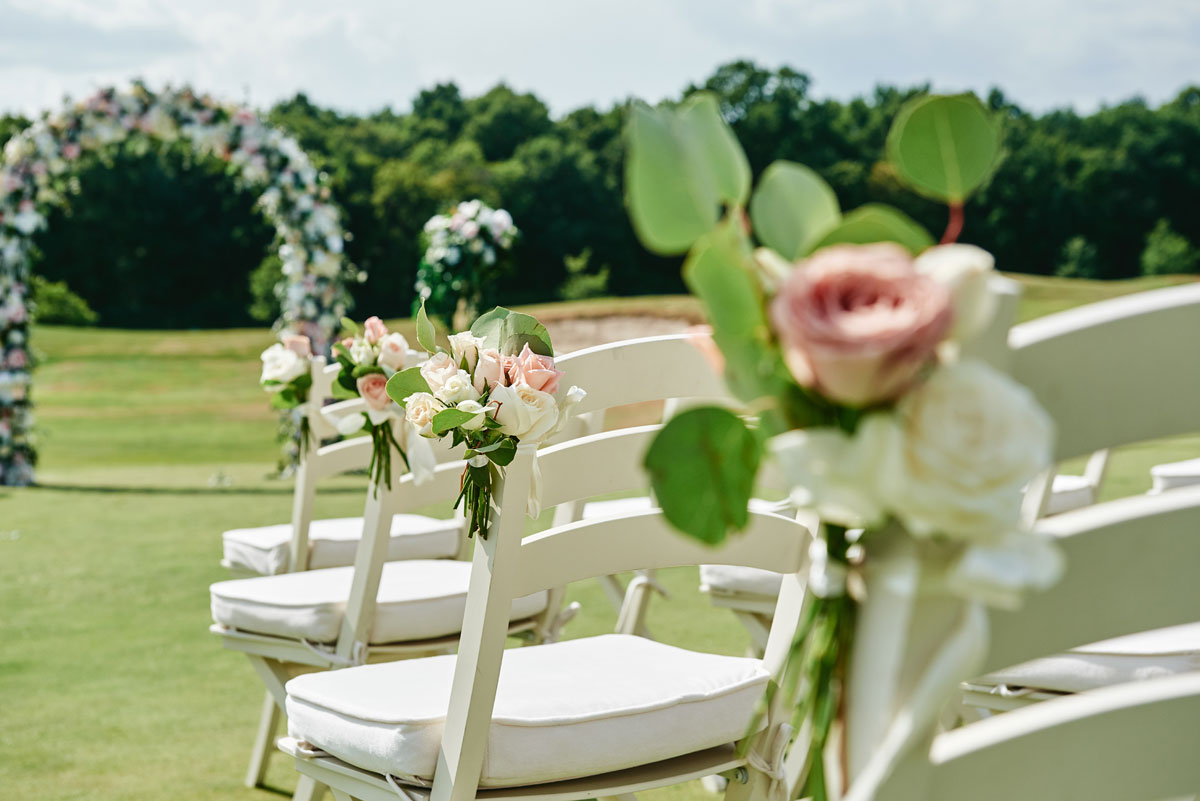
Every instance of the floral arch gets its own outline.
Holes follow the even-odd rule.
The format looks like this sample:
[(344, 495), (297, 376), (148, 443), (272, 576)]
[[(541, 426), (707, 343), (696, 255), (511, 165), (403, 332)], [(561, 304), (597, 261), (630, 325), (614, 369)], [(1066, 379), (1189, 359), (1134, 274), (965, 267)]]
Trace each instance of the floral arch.
[(153, 92), (139, 82), (124, 90), (106, 88), (79, 102), (67, 102), (61, 110), (47, 114), (7, 142), (0, 158), (0, 485), (32, 484), (36, 458), (30, 390), (33, 361), (29, 347), (31, 237), (45, 226), (49, 211), (79, 189), (73, 164), (85, 153), (102, 150), (134, 137), (189, 142), (198, 154), (227, 161), (239, 184), (260, 193), (256, 204), (276, 232), (275, 244), (283, 265), (283, 279), (274, 287), (282, 309), (275, 328), (306, 334), (323, 350), (351, 302), (346, 285), (359, 275), (343, 256), (344, 233), (323, 173), (316, 170), (295, 139), (269, 126), (250, 108), (223, 103), (185, 88)]

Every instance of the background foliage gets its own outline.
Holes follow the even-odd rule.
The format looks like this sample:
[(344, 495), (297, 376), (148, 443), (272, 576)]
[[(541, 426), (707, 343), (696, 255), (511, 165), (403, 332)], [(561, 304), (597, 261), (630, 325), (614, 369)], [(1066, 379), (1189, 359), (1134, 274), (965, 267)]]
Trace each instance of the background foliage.
[[(623, 104), (605, 109), (583, 107), (555, 120), (538, 97), (501, 85), (470, 99), (449, 83), (421, 91), (408, 114), (385, 110), (361, 116), (320, 108), (301, 94), (270, 109), (269, 120), (295, 134), (318, 166), (330, 173), (335, 197), (345, 208), (349, 259), (369, 273), (367, 282), (355, 288), (361, 314), (407, 314), (420, 253), (419, 232), (426, 219), (448, 204), (472, 196), (509, 210), (523, 234), (513, 257), (518, 268), (501, 286), (499, 302), (509, 304), (602, 294), (631, 295), (682, 292), (679, 260), (652, 256), (637, 243), (623, 205)], [(1063, 110), (1035, 116), (993, 89), (984, 102), (1003, 119), (1004, 158), (991, 182), (968, 202), (963, 240), (995, 252), (999, 269), (1013, 272), (1105, 279), (1200, 270), (1200, 218), (1194, 207), (1200, 192), (1200, 149), (1200, 86), (1192, 86), (1157, 108), (1135, 99), (1085, 115)], [(42, 275), (68, 283), (109, 326), (222, 326), (275, 316), (269, 289), (279, 262), (265, 256), (271, 233), (219, 168), (169, 149), (147, 154), (119, 151), (110, 163), (85, 166), (80, 177), (85, 192), (39, 236)], [(843, 209), (875, 200), (896, 205), (935, 233), (945, 226), (945, 208), (904, 191), (885, 160), (885, 134), (903, 101), (929, 87), (883, 87), (848, 101), (814, 98), (808, 76), (788, 67), (772, 70), (741, 60), (720, 67), (702, 84), (685, 88), (680, 97), (701, 88), (715, 92), (748, 156), (754, 179), (775, 159), (808, 164), (832, 185)], [(26, 123), (17, 117), (0, 117), (0, 143)]]

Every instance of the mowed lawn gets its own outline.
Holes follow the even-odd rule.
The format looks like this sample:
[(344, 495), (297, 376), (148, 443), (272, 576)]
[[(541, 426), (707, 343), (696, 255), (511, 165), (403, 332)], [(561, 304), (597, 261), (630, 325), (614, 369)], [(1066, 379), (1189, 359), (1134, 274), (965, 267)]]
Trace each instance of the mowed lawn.
[[(290, 484), (270, 478), (276, 457), (275, 420), (257, 386), (258, 354), (272, 339), (266, 330), (138, 332), (45, 327), (35, 331), (35, 346), (44, 355), (36, 386), (42, 454), (39, 488), (0, 490), (0, 799), (212, 799), (254, 801), (290, 793), (296, 777), (285, 757), (275, 758), (266, 789), (248, 790), (240, 784), (262, 696), (262, 688), (243, 655), (226, 652), (209, 632), (208, 584), (226, 577), (219, 565), (221, 530), (284, 521), (289, 512)], [(711, 609), (697, 589), (697, 571), (685, 568), (663, 576), (672, 597), (655, 601), (649, 622), (654, 634), (670, 642), (725, 653), (742, 653), (749, 640), (730, 614)], [(1148, 467), (1156, 463), (1200, 455), (1200, 437), (1131, 447), (1114, 457), (1107, 496), (1143, 492), (1149, 485)], [(1163, 282), (1095, 283), (1030, 278), (1022, 310), (1023, 319)], [(698, 310), (689, 298), (589, 302), (533, 310), (538, 314), (625, 315), (663, 310), (690, 317)], [(610, 630), (616, 617), (594, 581), (570, 589), (583, 608), (566, 635), (581, 636)], [(319, 497), (319, 515), (358, 515), (365, 497), (361, 476), (333, 480)], [(647, 795), (659, 799), (703, 799), (704, 791), (697, 784)]]

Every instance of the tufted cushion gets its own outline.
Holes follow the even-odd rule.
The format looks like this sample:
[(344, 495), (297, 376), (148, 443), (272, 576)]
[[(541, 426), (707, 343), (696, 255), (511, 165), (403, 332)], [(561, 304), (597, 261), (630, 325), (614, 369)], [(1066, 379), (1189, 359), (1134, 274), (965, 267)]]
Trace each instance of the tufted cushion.
[[(326, 643), (336, 641), (353, 579), (354, 567), (340, 567), (218, 582), (210, 587), (212, 616), (216, 623), (249, 632)], [(456, 634), (461, 631), (471, 567), (470, 563), (450, 560), (411, 560), (384, 564), (370, 639), (371, 644), (412, 641)], [(547, 608), (547, 592), (541, 592), (513, 601), (511, 620), (529, 618)]]
[(707, 592), (714, 591), (733, 594), (746, 594), (771, 598), (778, 597), (782, 580), (782, 574), (753, 567), (722, 565), (701, 565), (700, 571), (701, 590)]
[[(463, 527), (463, 519), (446, 520), (418, 515), (400, 514), (393, 517), (387, 560), (391, 561), (407, 559), (433, 559), (454, 557), (458, 550), (460, 533)], [(264, 575), (273, 575), (287, 571), (292, 528), (289, 523), (262, 527), (226, 531), (222, 534), (224, 558), (229, 567)], [(362, 533), (363, 518), (336, 518), (312, 521), (309, 531), (309, 568), (314, 569), (352, 565)]]
[[(742, 736), (770, 677), (759, 660), (698, 653), (627, 635), (606, 635), (553, 644), (506, 650), (486, 747), (481, 784), (495, 786), (530, 784), (598, 774), (665, 759), (731, 742)], [(432, 779), (447, 711), (456, 656), (445, 655), (301, 676), (287, 683), (289, 734), (362, 768), (405, 778)]]
[(1089, 506), (1095, 502), (1094, 489), (1084, 476), (1069, 474), (1059, 474), (1054, 477), (1051, 494), (1046, 506), (1045, 515), (1052, 515), (1058, 514)]
[(988, 675), (984, 680), (990, 683), (1060, 692), (1079, 692), (1131, 681), (1148, 679), (1200, 670), (1200, 622), (1129, 635), (1092, 644), (1061, 654), (1028, 662)]

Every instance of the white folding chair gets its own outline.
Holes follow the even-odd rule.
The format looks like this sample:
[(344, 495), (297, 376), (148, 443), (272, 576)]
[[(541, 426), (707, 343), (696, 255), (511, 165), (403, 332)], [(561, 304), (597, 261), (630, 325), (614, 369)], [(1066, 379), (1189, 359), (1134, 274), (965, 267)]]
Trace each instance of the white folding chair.
[[(224, 531), (222, 564), (237, 578), (352, 565), (363, 530), (363, 518), (353, 517), (312, 520), (318, 485), (327, 478), (368, 467), (372, 446), (370, 437), (357, 437), (322, 447), (320, 441), (340, 437), (326, 411), (351, 412), (363, 403), (357, 399), (326, 406), (332, 395), (332, 385), (342, 366), (328, 365), (323, 355), (312, 358), (309, 400), (302, 409), (311, 433), (310, 447), (303, 449), (295, 475), (291, 523)], [(403, 512), (392, 517), (386, 560), (453, 558), (460, 555), (465, 545), (465, 520), (460, 514), (444, 519)], [(256, 787), (263, 781), (280, 723), (280, 706), (269, 691), (265, 695), (245, 779), (246, 787)], [(437, 449), (440, 461), (454, 456), (447, 448)]]
[[(442, 501), (449, 502), (458, 495), (462, 462), (438, 466), (435, 483), (414, 488), (410, 476), (393, 477), (393, 490), (369, 491), (365, 527), (353, 566), (218, 583), (212, 587), (214, 631), (222, 635), (227, 648), (245, 651), (266, 683), (273, 703), (264, 709), (247, 782), (260, 783), (265, 767), (262, 749), (271, 747), (282, 703), (282, 683), (299, 672), (448, 651), (455, 647), (466, 599), (468, 564), (421, 559), (384, 564), (384, 550), (394, 547), (380, 521), (402, 519), (404, 511)], [(569, 382), (584, 387), (597, 386), (579, 406), (577, 419), (559, 435), (559, 439), (577, 436), (602, 425), (605, 408), (709, 391), (717, 380), (685, 338), (668, 336), (614, 343), (566, 355), (559, 362)], [(524, 635), (534, 642), (553, 639), (575, 609), (560, 610), (565, 592), (560, 587), (515, 604), (511, 633)], [(370, 438), (360, 438), (322, 448), (308, 473), (316, 478), (348, 469), (369, 458)], [(601, 378), (614, 370), (634, 380), (614, 386)]]
[[(1066, 459), (1127, 444), (1200, 431), (1200, 365), (1191, 343), (1200, 342), (1200, 284), (1141, 293), (1072, 310), (1015, 327), (1010, 337), (1012, 374), (1032, 390), (1055, 419), (1058, 429), (1057, 458)], [(999, 711), (1058, 696), (1132, 680), (1200, 669), (1200, 595), (1196, 597), (1188, 624), (1165, 631), (1141, 631), (1113, 640), (1079, 642), (1073, 650), (1020, 664), (1014, 662), (967, 686), (966, 703), (983, 708)], [(1145, 410), (1146, 398), (1154, 398), (1153, 414)]]
[[(567, 799), (621, 796), (741, 767), (756, 759), (781, 760), (781, 753), (741, 755), (735, 748), (768, 684), (778, 678), (799, 617), (808, 529), (789, 517), (754, 512), (749, 530), (714, 549), (674, 533), (656, 508), (602, 519), (576, 521), (525, 538), (525, 505), (535, 452), (522, 445), (498, 493), (490, 538), (477, 544), (459, 654), (298, 677), (287, 684), (290, 738), (281, 742), (303, 774), (331, 787), (337, 800), (392, 801), (397, 797), (459, 801), (467, 799)], [(634, 636), (613, 634), (504, 652), (506, 614), (514, 599), (579, 580), (634, 570), (715, 563), (789, 569), (765, 659), (695, 653)], [(641, 458), (659, 426), (647, 426), (597, 434), (546, 448), (539, 453), (544, 502), (553, 505), (642, 487)], [(777, 734), (782, 721), (769, 714), (766, 729)]]
[[(229, 530), (222, 534), (223, 554), (222, 564), (237, 576), (273, 575), (290, 571), (351, 565), (362, 530), (362, 518), (354, 517), (312, 520), (318, 483), (333, 476), (368, 467), (371, 453), (370, 437), (357, 437), (342, 443), (340, 448), (318, 447), (321, 441), (340, 437), (323, 410), (363, 404), (360, 400), (344, 401), (331, 407), (324, 405), (332, 396), (332, 385), (341, 368), (339, 364), (327, 365), (324, 357), (318, 356), (312, 360), (309, 400), (302, 409), (312, 434), (311, 446), (302, 450), (295, 476), (291, 523)], [(449, 558), (456, 555), (460, 547), (464, 522), (462, 518), (441, 519), (415, 514), (400, 514), (393, 520), (387, 560)], [(450, 452), (440, 449), (438, 455), (446, 459)]]
[[(918, 741), (874, 795), (849, 790), (848, 801), (960, 801), (1005, 801), (1016, 798), (1040, 801), (1076, 798), (1098, 801), (1132, 801), (1195, 796), (1200, 785), (1200, 672), (1192, 670), (1140, 681), (1108, 686), (1027, 706)], [(991, 670), (1102, 639), (1125, 638), (1147, 630), (1170, 630), (1198, 617), (1194, 570), (1200, 557), (1200, 486), (1160, 495), (1126, 498), (1039, 521), (1037, 529), (1054, 537), (1065, 552), (1068, 568), (1063, 580), (1048, 592), (1030, 597), (1020, 611), (989, 613), (990, 644), (987, 665)]]
[(1150, 491), (1155, 494), (1182, 487), (1200, 484), (1200, 458), (1161, 464), (1151, 467), (1152, 487)]

